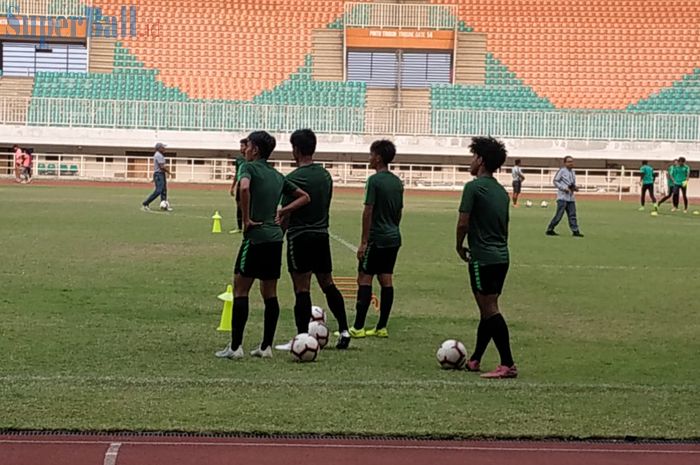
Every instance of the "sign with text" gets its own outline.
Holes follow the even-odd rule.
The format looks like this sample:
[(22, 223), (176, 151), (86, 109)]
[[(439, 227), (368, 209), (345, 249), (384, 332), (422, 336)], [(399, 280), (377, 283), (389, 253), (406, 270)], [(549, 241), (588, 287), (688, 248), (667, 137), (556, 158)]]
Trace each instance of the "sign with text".
[(380, 48), (403, 49), (454, 49), (454, 30), (439, 30), (376, 28), (346, 28), (346, 46), (349, 48)]

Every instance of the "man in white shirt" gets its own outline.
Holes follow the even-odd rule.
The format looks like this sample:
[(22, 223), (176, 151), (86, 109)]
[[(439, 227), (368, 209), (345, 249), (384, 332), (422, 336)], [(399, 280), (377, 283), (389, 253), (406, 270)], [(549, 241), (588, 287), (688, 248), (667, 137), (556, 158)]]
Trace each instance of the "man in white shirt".
[(521, 166), (521, 160), (516, 158), (512, 171), (513, 183), (512, 181), (513, 192), (512, 199), (513, 207), (518, 208), (518, 199), (521, 192), (522, 187), (522, 183), (525, 179)]
[(567, 215), (570, 228), (574, 237), (584, 237), (580, 231), (577, 221), (575, 198), (575, 194), (578, 190), (575, 173), (573, 169), (574, 165), (573, 157), (567, 155), (564, 159), (564, 165), (556, 174), (553, 180), (554, 185), (557, 189), (557, 210), (548, 227), (546, 233), (549, 236), (557, 236), (555, 229), (563, 217), (565, 210)]

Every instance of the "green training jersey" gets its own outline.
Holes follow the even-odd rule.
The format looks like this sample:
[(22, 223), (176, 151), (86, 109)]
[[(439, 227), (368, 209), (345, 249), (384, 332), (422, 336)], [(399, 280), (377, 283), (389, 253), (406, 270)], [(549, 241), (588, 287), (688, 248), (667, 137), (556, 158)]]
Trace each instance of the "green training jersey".
[(261, 225), (254, 226), (244, 233), (244, 238), (250, 240), (250, 244), (257, 244), (275, 242), (280, 242), (284, 239), (281, 227), (275, 221), (278, 206), (283, 194), (290, 195), (298, 188), (264, 160), (260, 159), (242, 165), (240, 179), (250, 179), (250, 219), (254, 222), (261, 222)]
[(674, 173), (676, 166), (672, 164), (667, 169), (667, 186), (672, 187), (674, 183)]
[(472, 259), (482, 265), (504, 264), (509, 262), (508, 237), (509, 209), (509, 198), (506, 191), (494, 177), (484, 176), (471, 181), (466, 184), (463, 191), (459, 212), (470, 214), (469, 221), (468, 243)]
[(246, 163), (246, 158), (241, 155), (242, 156), (237, 156), (234, 161), (235, 165), (235, 180), (238, 181), (241, 179), (242, 166)]
[(365, 204), (373, 207), (369, 238), (369, 242), (379, 248), (397, 247), (401, 246), (401, 236), (399, 226), (403, 205), (403, 185), (400, 179), (389, 171), (382, 171), (370, 176), (367, 180), (365, 188)]
[(688, 165), (684, 164), (685, 165), (679, 165), (674, 168), (672, 176), (675, 185), (681, 185), (688, 180), (690, 173), (690, 169)]
[[(290, 218), (287, 234), (289, 238), (293, 238), (305, 232), (328, 233), (329, 219), (329, 210), (332, 196), (333, 182), (330, 174), (321, 164), (313, 163), (312, 164), (300, 167), (286, 176), (288, 180), (309, 194), (311, 202), (293, 213)], [(285, 207), (294, 200), (293, 196), (285, 195), (282, 203)]]
[(640, 171), (642, 174), (642, 184), (653, 184), (654, 180), (654, 172), (652, 167), (646, 164), (641, 166)]

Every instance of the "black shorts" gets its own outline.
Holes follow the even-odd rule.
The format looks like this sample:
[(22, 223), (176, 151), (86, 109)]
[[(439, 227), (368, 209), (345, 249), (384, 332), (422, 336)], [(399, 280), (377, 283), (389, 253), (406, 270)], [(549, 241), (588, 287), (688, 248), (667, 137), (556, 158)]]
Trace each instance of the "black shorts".
[(281, 263), (283, 243), (279, 242), (256, 244), (251, 244), (249, 240), (244, 240), (240, 247), (234, 269), (234, 273), (245, 277), (263, 280), (275, 280), (280, 278), (281, 270)]
[(375, 245), (370, 243), (362, 260), (359, 261), (358, 268), (358, 272), (369, 275), (389, 274), (393, 274), (394, 269), (398, 253), (400, 247), (392, 247), (380, 248)]
[(522, 185), (522, 181), (513, 181), (512, 185), (513, 189), (513, 193), (521, 193)]
[(316, 233), (306, 232), (287, 240), (287, 259), (288, 269), (290, 273), (332, 273), (332, 262), (329, 235), (324, 233)]
[(469, 262), (469, 273), (472, 290), (474, 294), (491, 295), (501, 295), (509, 266), (508, 263), (489, 265), (481, 265), (476, 261)]

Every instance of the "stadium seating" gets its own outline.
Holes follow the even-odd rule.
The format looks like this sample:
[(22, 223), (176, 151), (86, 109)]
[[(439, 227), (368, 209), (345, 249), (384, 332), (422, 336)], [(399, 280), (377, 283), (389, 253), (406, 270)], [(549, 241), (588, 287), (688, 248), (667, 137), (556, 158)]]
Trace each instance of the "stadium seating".
[[(162, 127), (185, 130), (203, 126), (218, 129), (235, 128), (237, 120), (256, 121), (257, 113), (241, 104), (363, 109), (366, 101), (366, 85), (358, 82), (324, 82), (312, 80), (311, 30), (322, 27), (341, 30), (345, 22), (342, 1), (324, 0), (210, 1), (203, 6), (190, 0), (137, 0), (139, 36), (120, 39), (115, 48), (113, 73), (37, 73), (32, 96), (76, 99), (75, 107), (56, 109), (44, 100), (33, 100), (28, 111), (30, 124), (64, 124), (67, 111), (72, 125), (90, 117), (83, 101), (178, 103), (185, 105), (173, 114), (167, 106), (153, 106), (152, 115), (121, 111), (97, 103), (89, 110), (98, 114), (98, 125), (128, 127)], [(543, 112), (568, 109), (642, 113), (700, 113), (700, 55), (695, 28), (700, 18), (700, 3), (690, 0), (570, 0), (563, 2), (540, 0), (513, 2), (506, 0), (431, 0), (435, 4), (459, 4), (459, 18), (455, 18), (458, 31), (487, 34), (486, 77), (484, 85), (436, 85), (431, 88), (431, 109), (517, 110)], [(432, 117), (432, 131), (438, 133), (471, 133), (484, 127), (452, 118), (442, 113)], [(362, 111), (340, 116), (328, 129), (341, 131), (362, 128)], [(118, 15), (123, 1), (95, 0), (105, 14)], [(273, 128), (282, 126), (284, 114), (259, 119)], [(443, 9), (436, 9), (431, 21), (448, 23)], [(368, 14), (369, 5), (360, 5), (352, 13), (354, 19)], [(604, 117), (597, 124), (588, 124), (589, 132), (606, 125)], [(205, 110), (184, 104), (207, 102)], [(311, 115), (305, 121), (315, 126)], [(663, 19), (655, 12), (664, 10)], [(512, 121), (514, 127), (523, 123)]]

